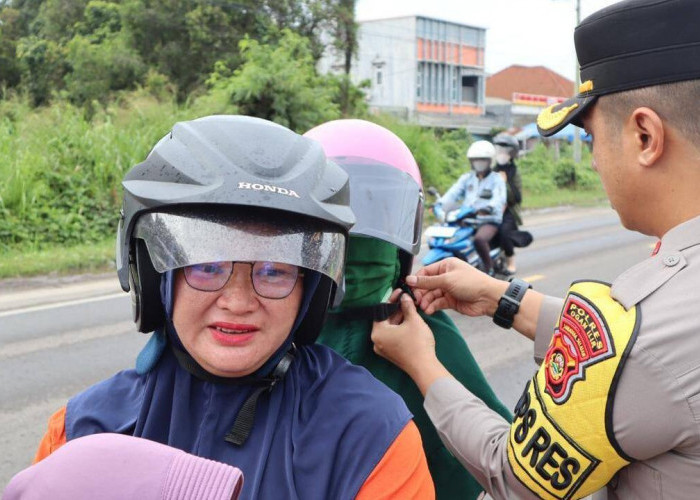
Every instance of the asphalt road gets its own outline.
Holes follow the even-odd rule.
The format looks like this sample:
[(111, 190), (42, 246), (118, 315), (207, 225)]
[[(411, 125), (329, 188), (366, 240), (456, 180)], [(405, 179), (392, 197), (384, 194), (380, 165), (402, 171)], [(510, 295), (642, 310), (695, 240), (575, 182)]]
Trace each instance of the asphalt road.
[[(4, 488), (12, 475), (30, 463), (49, 416), (64, 404), (71, 395), (117, 371), (131, 366), (146, 337), (135, 332), (130, 319), (130, 300), (120, 289), (113, 276), (80, 276), (67, 278), (45, 278), (0, 282), (0, 381), (0, 426), (4, 431), (0, 436), (0, 489)], [(623, 230), (614, 211), (608, 209), (579, 209), (542, 212), (526, 216), (526, 228), (534, 234), (535, 242), (529, 247), (518, 251), (518, 275), (532, 283), (535, 289), (551, 295), (563, 295), (573, 279), (584, 278), (611, 281), (624, 269), (648, 256), (654, 243), (652, 239)], [(525, 381), (535, 370), (531, 342), (513, 331), (503, 330), (484, 318), (472, 319), (453, 314), (454, 319), (495, 391), (511, 409), (519, 396)]]

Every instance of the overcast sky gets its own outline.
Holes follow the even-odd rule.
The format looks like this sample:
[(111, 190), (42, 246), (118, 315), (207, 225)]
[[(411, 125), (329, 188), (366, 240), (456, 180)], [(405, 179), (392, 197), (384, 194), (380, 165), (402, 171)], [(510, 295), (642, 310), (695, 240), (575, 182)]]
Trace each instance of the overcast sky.
[[(408, 15), (421, 15), (486, 28), (486, 51), (485, 55), (486, 71), (491, 74), (514, 64), (530, 66), (545, 66), (574, 81), (576, 64), (573, 40), (573, 32), (576, 22), (576, 0), (357, 0), (356, 14), (358, 21)], [(581, 0), (581, 19), (606, 6), (614, 3), (618, 0)]]

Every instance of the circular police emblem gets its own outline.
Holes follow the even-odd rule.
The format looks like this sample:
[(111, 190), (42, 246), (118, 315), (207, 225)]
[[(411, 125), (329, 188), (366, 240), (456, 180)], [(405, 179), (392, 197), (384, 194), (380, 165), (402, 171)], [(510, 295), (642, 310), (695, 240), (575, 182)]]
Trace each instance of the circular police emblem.
[(561, 379), (564, 373), (565, 363), (564, 355), (560, 352), (555, 352), (550, 358), (549, 368), (550, 376), (552, 381), (557, 382)]

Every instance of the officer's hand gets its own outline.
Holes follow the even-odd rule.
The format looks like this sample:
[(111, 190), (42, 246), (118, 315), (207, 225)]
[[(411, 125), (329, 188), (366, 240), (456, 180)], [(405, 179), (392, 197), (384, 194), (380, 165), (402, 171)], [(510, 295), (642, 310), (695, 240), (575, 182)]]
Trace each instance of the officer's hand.
[(374, 323), (371, 338), (374, 343), (374, 352), (392, 362), (412, 377), (423, 367), (427, 366), (437, 360), (435, 353), (435, 339), (429, 327), (417, 312), (415, 305), (408, 294), (403, 294), (400, 298), (401, 310), (388, 320)]
[(438, 310), (451, 309), (470, 316), (493, 315), (500, 297), (506, 289), (509, 284), (491, 277), (463, 261), (456, 258), (450, 258), (430, 265), (419, 270), (415, 276), (406, 276), (406, 283), (411, 286), (416, 296), (420, 308), (427, 314), (432, 314)]

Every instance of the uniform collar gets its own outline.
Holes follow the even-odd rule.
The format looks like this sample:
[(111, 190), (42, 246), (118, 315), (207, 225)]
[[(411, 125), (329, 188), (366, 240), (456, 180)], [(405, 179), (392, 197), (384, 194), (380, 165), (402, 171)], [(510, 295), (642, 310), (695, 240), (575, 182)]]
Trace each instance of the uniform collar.
[(700, 215), (696, 217), (678, 225), (667, 232), (662, 238), (661, 242), (660, 253), (665, 250), (674, 251), (682, 251), (693, 246), (700, 244)]
[(660, 287), (687, 265), (683, 251), (689, 248), (700, 244), (700, 215), (673, 228), (664, 235), (657, 253), (624, 272), (614, 281), (611, 291), (612, 297), (619, 302), (627, 309), (640, 302)]

